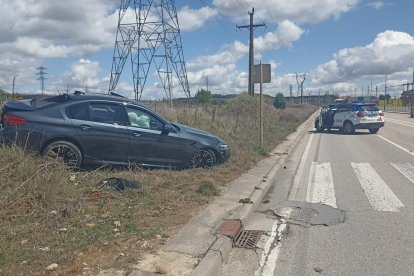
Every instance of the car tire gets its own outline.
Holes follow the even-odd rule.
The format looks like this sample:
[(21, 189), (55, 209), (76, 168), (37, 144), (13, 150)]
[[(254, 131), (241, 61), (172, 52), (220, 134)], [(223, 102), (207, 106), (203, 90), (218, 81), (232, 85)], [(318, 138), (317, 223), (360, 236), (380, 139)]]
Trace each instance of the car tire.
[(212, 150), (208, 149), (199, 149), (193, 156), (190, 161), (190, 163), (189, 167), (192, 168), (201, 168), (208, 169), (216, 165), (217, 163), (217, 158), (215, 154)]
[(343, 130), (345, 134), (354, 134), (355, 132), (355, 128), (351, 121), (346, 121), (343, 126)]
[(375, 134), (379, 131), (379, 128), (370, 128), (369, 131), (370, 133)]
[(77, 146), (70, 142), (66, 141), (55, 141), (46, 146), (42, 152), (42, 155), (50, 158), (62, 160), (65, 166), (70, 169), (77, 169), (81, 167), (83, 157), (81, 152)]

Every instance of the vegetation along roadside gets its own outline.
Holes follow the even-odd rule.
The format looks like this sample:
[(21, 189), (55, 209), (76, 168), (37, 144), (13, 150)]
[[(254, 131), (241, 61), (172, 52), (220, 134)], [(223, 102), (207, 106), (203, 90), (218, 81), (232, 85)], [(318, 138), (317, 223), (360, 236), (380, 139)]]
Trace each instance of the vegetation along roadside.
[[(209, 170), (198, 169), (177, 171), (167, 170), (146, 170), (136, 167), (121, 170), (102, 167), (92, 171), (72, 172), (63, 167), (59, 162), (32, 155), (15, 147), (0, 147), (0, 275), (20, 275), (47, 274), (50, 269), (55, 275), (81, 274), (109, 268), (127, 268), (131, 264), (135, 264), (143, 253), (154, 250), (180, 228), (205, 205), (218, 195), (226, 184), (253, 166), (314, 112), (316, 108), (309, 106), (288, 107), (284, 109), (275, 109), (271, 101), (265, 101), (265, 142), (263, 146), (258, 145), (259, 137), (258, 110), (259, 98), (252, 98), (246, 94), (242, 94), (224, 103), (198, 105), (178, 102), (172, 107), (166, 102), (150, 102), (150, 106), (170, 121), (177, 122), (208, 131), (224, 139), (232, 149), (232, 157), (228, 163)], [(125, 180), (122, 187), (114, 187), (114, 182), (120, 179)]]

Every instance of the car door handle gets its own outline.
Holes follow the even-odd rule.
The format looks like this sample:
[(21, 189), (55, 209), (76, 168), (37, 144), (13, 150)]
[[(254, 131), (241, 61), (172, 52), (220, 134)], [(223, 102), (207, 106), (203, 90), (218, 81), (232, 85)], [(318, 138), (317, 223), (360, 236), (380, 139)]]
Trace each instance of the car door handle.
[(136, 137), (138, 137), (142, 136), (142, 133), (135, 132), (132, 134)]
[(91, 126), (87, 125), (80, 125), (80, 127), (81, 129), (86, 131), (92, 128)]

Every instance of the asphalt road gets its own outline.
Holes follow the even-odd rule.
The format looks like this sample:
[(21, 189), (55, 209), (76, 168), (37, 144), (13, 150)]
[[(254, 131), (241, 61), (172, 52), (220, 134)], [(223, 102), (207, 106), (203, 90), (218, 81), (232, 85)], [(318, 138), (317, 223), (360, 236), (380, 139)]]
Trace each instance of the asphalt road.
[[(232, 249), (228, 263), (223, 267), (222, 275), (414, 275), (414, 120), (406, 114), (386, 113), (386, 124), (377, 134), (371, 134), (366, 130), (357, 130), (356, 135), (344, 135), (338, 132), (326, 133), (316, 133), (310, 128), (294, 152), (290, 153), (286, 167), (261, 205), (245, 226), (245, 230), (259, 230), (265, 232), (255, 249)], [(336, 211), (328, 214), (318, 209), (323, 204), (333, 211), (344, 210), (346, 220), (342, 222), (335, 221)], [(310, 223), (315, 216), (329, 226)], [(309, 202), (306, 208), (296, 202)]]

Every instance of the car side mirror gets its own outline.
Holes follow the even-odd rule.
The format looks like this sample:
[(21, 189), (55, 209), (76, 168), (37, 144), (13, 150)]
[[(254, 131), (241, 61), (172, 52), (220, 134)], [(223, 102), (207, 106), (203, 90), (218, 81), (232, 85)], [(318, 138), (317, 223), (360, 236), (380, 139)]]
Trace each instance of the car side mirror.
[(168, 135), (171, 131), (172, 133), (173, 129), (171, 125), (167, 123), (165, 124), (164, 124), (161, 134), (162, 135)]

